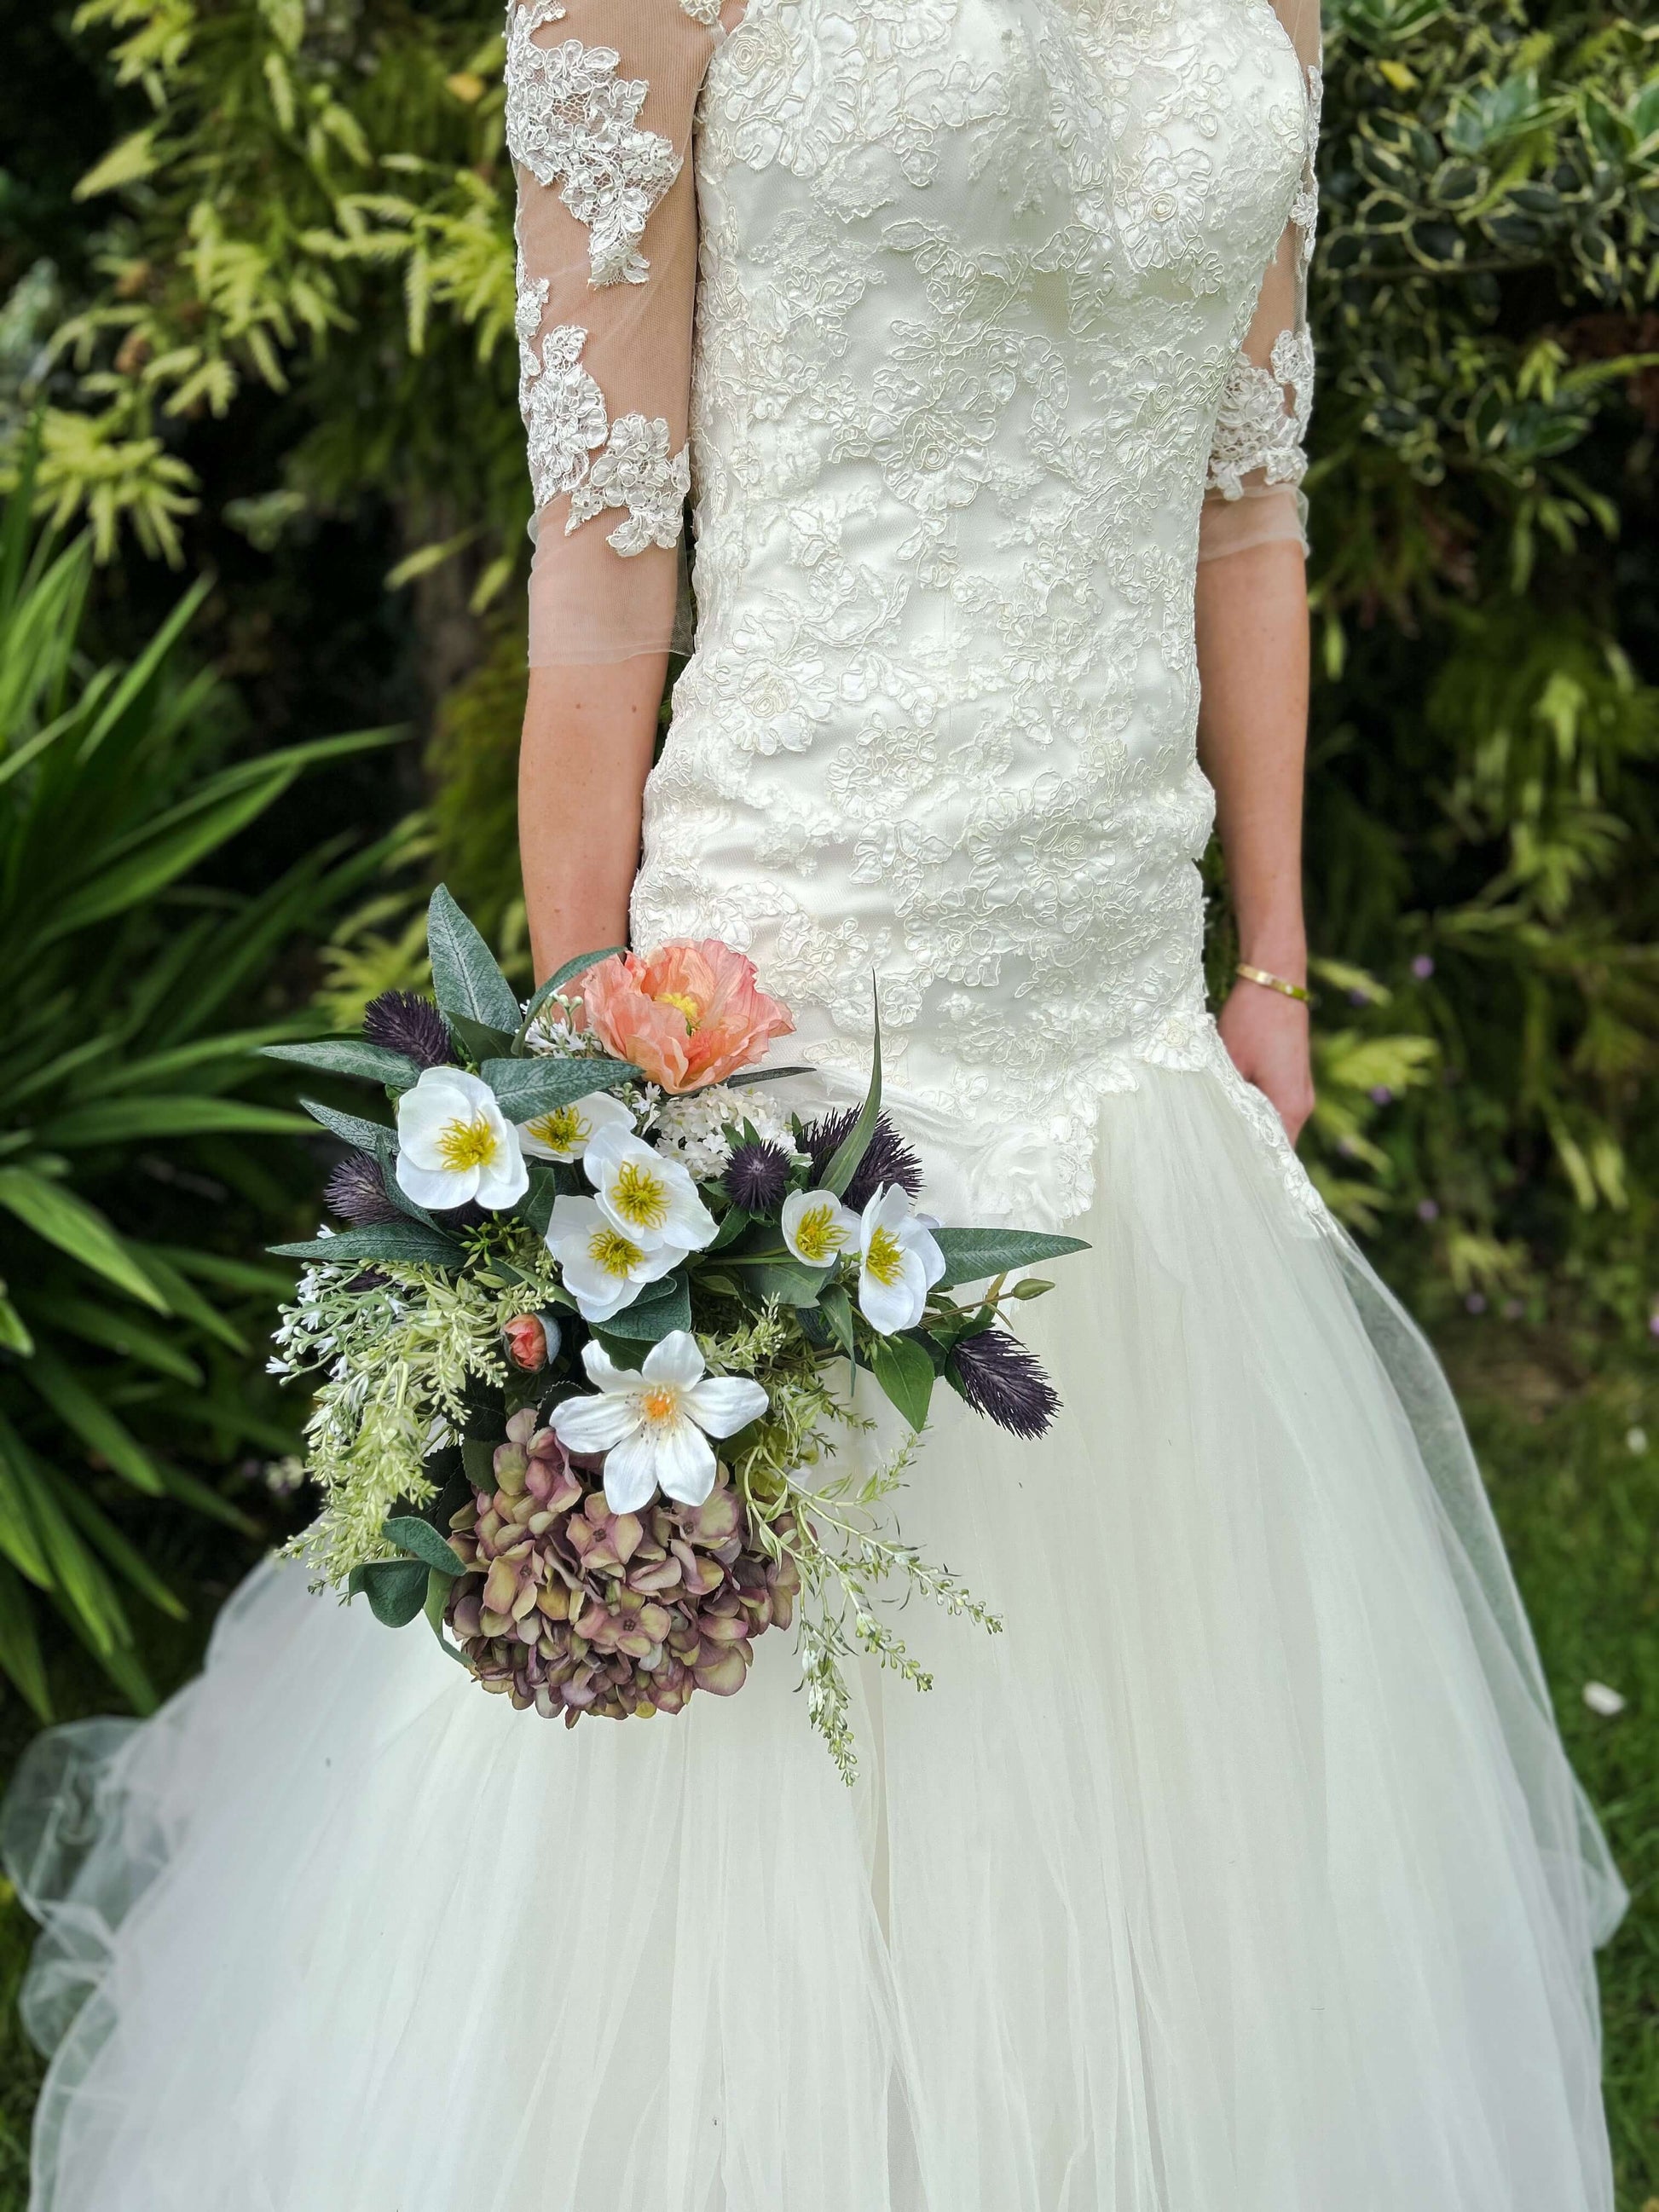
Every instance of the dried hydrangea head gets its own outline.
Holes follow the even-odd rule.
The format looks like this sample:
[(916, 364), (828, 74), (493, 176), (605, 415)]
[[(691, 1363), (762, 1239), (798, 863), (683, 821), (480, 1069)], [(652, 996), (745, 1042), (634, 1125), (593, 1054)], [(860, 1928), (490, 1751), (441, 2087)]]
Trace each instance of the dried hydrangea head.
[[(924, 1180), (921, 1163), (914, 1149), (901, 1137), (884, 1113), (879, 1115), (869, 1144), (848, 1188), (842, 1195), (849, 1209), (860, 1212), (879, 1188), (898, 1186), (913, 1200), (920, 1195)], [(821, 1116), (805, 1127), (802, 1140), (812, 1162), (814, 1183), (819, 1182), (837, 1150), (853, 1131), (860, 1109), (850, 1108)]]
[(468, 1571), (452, 1585), (447, 1617), (471, 1670), (484, 1687), (572, 1726), (584, 1713), (617, 1718), (681, 1711), (696, 1689), (726, 1696), (743, 1687), (758, 1635), (790, 1624), (799, 1582), (792, 1560), (771, 1559), (753, 1539), (736, 1493), (722, 1480), (700, 1508), (659, 1499), (641, 1513), (612, 1514), (594, 1474), (578, 1466), (529, 1408), (514, 1415), (494, 1461), (494, 1491), (481, 1491), (452, 1521), (451, 1543)]
[(447, 1023), (434, 1002), (419, 993), (392, 989), (380, 994), (367, 1007), (362, 1027), (368, 1042), (404, 1055), (423, 1070), (453, 1064), (454, 1048)]
[(969, 1407), (1018, 1437), (1033, 1439), (1047, 1432), (1061, 1403), (1042, 1366), (1028, 1348), (1001, 1328), (993, 1327), (959, 1340), (948, 1355), (947, 1366)]

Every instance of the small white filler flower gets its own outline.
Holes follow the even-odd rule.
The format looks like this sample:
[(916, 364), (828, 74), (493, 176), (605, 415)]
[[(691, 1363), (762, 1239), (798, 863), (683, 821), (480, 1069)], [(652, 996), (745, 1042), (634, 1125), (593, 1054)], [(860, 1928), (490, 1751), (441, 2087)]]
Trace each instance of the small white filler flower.
[(767, 1409), (769, 1394), (757, 1382), (741, 1377), (706, 1377), (704, 1357), (690, 1332), (676, 1330), (651, 1349), (640, 1371), (618, 1369), (595, 1342), (584, 1347), (586, 1370), (599, 1395), (565, 1400), (552, 1413), (551, 1424), (562, 1443), (573, 1453), (605, 1453), (604, 1485), (607, 1504), (615, 1513), (636, 1513), (660, 1490), (667, 1496), (693, 1507), (705, 1503), (714, 1486), (718, 1465), (708, 1438), (732, 1436)]
[(927, 1224), (914, 1214), (908, 1194), (898, 1184), (880, 1188), (865, 1207), (859, 1229), (860, 1262), (858, 1303), (866, 1318), (878, 1334), (887, 1335), (915, 1327), (922, 1318), (928, 1291), (945, 1273), (945, 1257)]
[(651, 1250), (617, 1228), (591, 1197), (561, 1195), (555, 1200), (544, 1241), (584, 1321), (600, 1325), (635, 1301), (643, 1286), (663, 1279), (685, 1255), (678, 1247), (662, 1243)]
[(453, 1209), (472, 1200), (497, 1211), (514, 1205), (528, 1189), (528, 1173), (515, 1131), (505, 1118), (493, 1092), (482, 1079), (457, 1067), (428, 1068), (398, 1102), (397, 1178), (404, 1193), (422, 1207)]
[(860, 1219), (832, 1193), (815, 1190), (793, 1193), (785, 1200), (781, 1214), (781, 1231), (786, 1246), (795, 1261), (815, 1268), (830, 1268), (846, 1250), (857, 1247), (860, 1235)]
[(715, 1235), (718, 1224), (698, 1194), (690, 1174), (679, 1162), (664, 1158), (641, 1139), (619, 1128), (602, 1128), (587, 1146), (583, 1164), (601, 1212), (621, 1234), (649, 1252), (671, 1245), (679, 1255), (707, 1247)]
[(607, 1129), (634, 1133), (634, 1117), (626, 1104), (606, 1092), (595, 1092), (519, 1126), (520, 1142), (526, 1156), (570, 1164), (582, 1159), (593, 1139)]

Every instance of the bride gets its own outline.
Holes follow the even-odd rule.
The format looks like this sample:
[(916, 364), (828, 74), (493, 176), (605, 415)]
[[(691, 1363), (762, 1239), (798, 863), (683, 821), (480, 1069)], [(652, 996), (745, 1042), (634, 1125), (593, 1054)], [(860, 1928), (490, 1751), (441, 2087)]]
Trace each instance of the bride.
[[(820, 1099), (862, 1093), (878, 982), (896, 1108), (927, 1145), (932, 1202), (949, 1218), (1075, 1225), (1090, 1243), (1031, 1331), (1066, 1402), (1042, 1447), (945, 1427), (921, 1455), (907, 1521), (1006, 1621), (997, 1640), (940, 1618), (906, 1625), (937, 1690), (862, 1682), (863, 1781), (848, 1792), (804, 1723), (781, 1637), (738, 1697), (641, 1726), (550, 1730), (482, 1696), (434, 1652), (264, 1568), (227, 1609), (204, 1676), (152, 1723), (59, 1731), (31, 1754), (8, 1815), (11, 1867), (46, 1927), (27, 1997), (34, 2032), (57, 2046), (35, 2131), (34, 2212), (1610, 2212), (1592, 1951), (1617, 1922), (1623, 1893), (1557, 1739), (1535, 1653), (1453, 1404), (1422, 1340), (1322, 1208), (1289, 1145), (1311, 1103), (1297, 856), (1307, 641), (1298, 484), (1313, 366), (1301, 299), (1313, 239), (1316, 0), (526, 0), (507, 23), (507, 133), (520, 179), (518, 336), (538, 522), (522, 799), (526, 879), (538, 968), (618, 939), (716, 935), (745, 949), (796, 1014)], [(1244, 958), (1216, 1025), (1204, 1007), (1199, 860), (1218, 809)], [(693, 485), (697, 628), (660, 763), (650, 769)]]

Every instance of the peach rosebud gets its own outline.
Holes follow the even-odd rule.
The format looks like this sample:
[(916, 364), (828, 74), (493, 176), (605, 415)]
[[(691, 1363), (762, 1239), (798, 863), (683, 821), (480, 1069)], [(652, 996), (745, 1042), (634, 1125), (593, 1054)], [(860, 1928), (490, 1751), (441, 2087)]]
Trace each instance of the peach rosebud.
[(715, 1083), (763, 1058), (769, 1039), (792, 1032), (794, 1025), (785, 1006), (760, 990), (752, 962), (718, 939), (672, 942), (653, 955), (614, 956), (587, 973), (580, 986), (586, 1018), (611, 1053), (640, 1066), (647, 1078), (672, 1094)]
[(548, 1364), (554, 1346), (550, 1345), (548, 1328), (540, 1316), (534, 1314), (521, 1314), (506, 1323), (503, 1332), (508, 1357), (514, 1365), (524, 1372), (536, 1372)]

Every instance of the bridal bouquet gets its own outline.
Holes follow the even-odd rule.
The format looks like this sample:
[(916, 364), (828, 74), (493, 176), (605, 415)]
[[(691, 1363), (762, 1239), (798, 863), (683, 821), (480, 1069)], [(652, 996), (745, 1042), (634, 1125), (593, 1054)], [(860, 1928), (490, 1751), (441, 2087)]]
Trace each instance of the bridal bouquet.
[[(924, 1560), (884, 1516), (939, 1381), (1016, 1435), (1042, 1434), (1058, 1404), (1038, 1364), (1004, 1325), (1005, 1307), (1050, 1287), (1010, 1273), (1082, 1247), (1067, 1237), (941, 1226), (917, 1210), (919, 1162), (883, 1112), (879, 1040), (863, 1107), (805, 1121), (780, 1109), (763, 1086), (808, 1071), (755, 1065), (793, 1023), (744, 957), (714, 939), (572, 961), (522, 1006), (471, 925), (441, 887), (428, 915), (434, 997), (388, 992), (369, 1007), (362, 1038), (268, 1048), (273, 1056), (380, 1087), (392, 1106), (390, 1123), (307, 1103), (317, 1122), (350, 1148), (327, 1186), (341, 1227), (276, 1250), (308, 1263), (276, 1334), (276, 1372), (318, 1376), (307, 1459), (323, 1509), (293, 1552), (392, 1626), (424, 1618), (482, 1686), (547, 1717), (643, 1717), (742, 1688), (758, 1636), (795, 1623), (811, 1717), (849, 1778), (854, 1763), (842, 1664), (858, 1648), (927, 1687), (878, 1601), (915, 1591), (994, 1630), (997, 1622), (949, 1572)], [(872, 1425), (854, 1414), (846, 1377), (863, 1367), (904, 1417), (911, 1443), (871, 1469), (836, 1471), (837, 1448)]]

